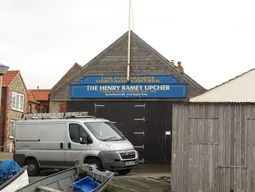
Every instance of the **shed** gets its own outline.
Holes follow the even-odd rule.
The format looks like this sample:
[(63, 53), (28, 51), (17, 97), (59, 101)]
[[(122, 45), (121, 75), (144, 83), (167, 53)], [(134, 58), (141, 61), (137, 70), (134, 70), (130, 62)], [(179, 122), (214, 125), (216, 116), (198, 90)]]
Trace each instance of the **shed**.
[(255, 192), (255, 187), (254, 183), (255, 163), (255, 103), (236, 103), (224, 102), (214, 103), (206, 102), (208, 103), (201, 102), (185, 103), (182, 102), (173, 104), (173, 108), (172, 163), (172, 192), (185, 192), (183, 191), (193, 192)]

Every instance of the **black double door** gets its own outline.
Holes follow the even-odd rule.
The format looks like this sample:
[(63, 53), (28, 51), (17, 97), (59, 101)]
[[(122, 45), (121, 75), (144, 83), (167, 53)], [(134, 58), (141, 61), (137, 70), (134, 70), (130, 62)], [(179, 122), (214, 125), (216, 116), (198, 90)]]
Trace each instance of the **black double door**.
[(169, 163), (171, 160), (171, 141), (172, 119), (172, 102), (145, 102), (121, 101), (123, 102), (113, 101), (104, 102), (98, 101), (70, 101), (67, 105), (67, 111), (88, 111), (90, 116), (91, 115), (95, 116), (99, 118), (104, 118), (109, 120), (116, 125), (121, 132), (125, 135), (134, 146), (139, 153), (140, 161), (147, 164), (158, 164)]

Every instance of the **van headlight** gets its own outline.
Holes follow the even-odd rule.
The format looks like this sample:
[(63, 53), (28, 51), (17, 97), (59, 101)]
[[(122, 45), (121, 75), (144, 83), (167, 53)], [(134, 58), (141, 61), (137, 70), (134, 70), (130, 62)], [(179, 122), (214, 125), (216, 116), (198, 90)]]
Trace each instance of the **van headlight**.
[(109, 151), (114, 150), (113, 146), (111, 144), (102, 142), (100, 143), (100, 147), (102, 150), (106, 150)]
[(139, 153), (136, 149), (135, 151), (137, 160), (138, 158), (139, 160)]

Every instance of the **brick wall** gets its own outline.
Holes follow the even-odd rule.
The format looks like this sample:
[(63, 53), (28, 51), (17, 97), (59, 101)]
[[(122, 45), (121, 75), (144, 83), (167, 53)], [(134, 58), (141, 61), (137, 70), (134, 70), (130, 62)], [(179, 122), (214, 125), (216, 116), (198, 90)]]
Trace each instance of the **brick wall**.
[(67, 112), (67, 102), (60, 102), (60, 111), (58, 112)]
[[(37, 113), (38, 113), (39, 109), (39, 107), (40, 105), (36, 103), (32, 102), (29, 102), (30, 108), (30, 112), (29, 110), (26, 112)], [(28, 107), (28, 109), (29, 109), (29, 108)]]
[[(24, 112), (27, 112), (28, 108), (28, 100), (27, 91), (25, 86), (22, 80), (20, 75), (18, 75), (13, 81), (13, 83), (9, 85), (8, 89), (7, 90), (7, 95), (6, 100), (7, 98), (6, 105), (6, 114), (4, 114), (5, 121), (4, 124), (4, 128), (2, 133), (4, 134), (4, 138), (2, 141), (3, 144), (8, 144), (9, 140), (9, 126), (10, 120), (19, 120), (21, 116), (22, 112), (14, 110), (11, 109), (12, 95), (12, 93), (13, 91), (24, 95)], [(8, 151), (9, 149), (9, 147), (7, 145), (5, 148), (4, 146), (4, 151)], [(3, 108), (3, 105), (2, 106)]]
[(49, 112), (52, 113), (60, 112), (60, 102), (54, 101), (55, 102), (50, 101), (49, 108)]

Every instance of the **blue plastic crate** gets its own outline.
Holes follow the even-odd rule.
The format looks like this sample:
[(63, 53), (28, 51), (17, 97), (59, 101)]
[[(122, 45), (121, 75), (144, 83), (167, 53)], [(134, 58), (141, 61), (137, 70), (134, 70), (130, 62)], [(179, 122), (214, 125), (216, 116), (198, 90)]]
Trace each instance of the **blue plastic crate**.
[(72, 189), (73, 191), (82, 192), (91, 192), (100, 187), (101, 185), (98, 183), (94, 181), (88, 176), (74, 183)]

